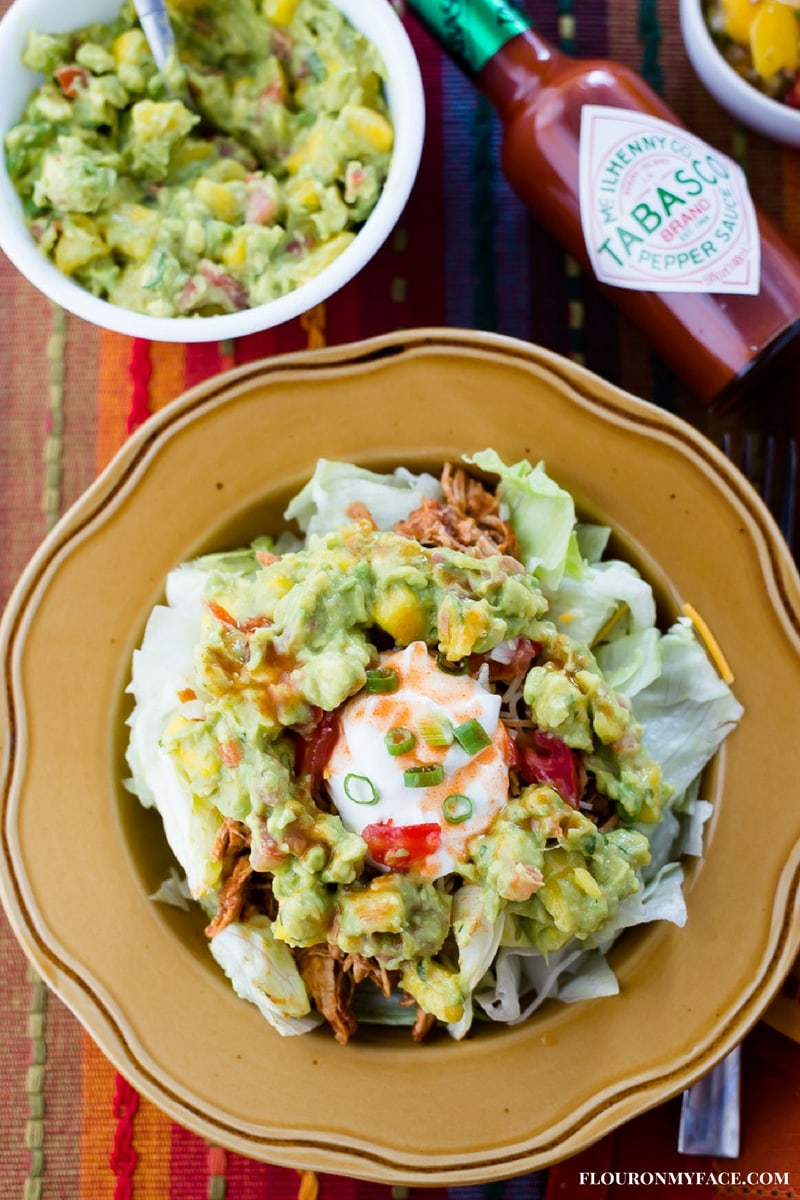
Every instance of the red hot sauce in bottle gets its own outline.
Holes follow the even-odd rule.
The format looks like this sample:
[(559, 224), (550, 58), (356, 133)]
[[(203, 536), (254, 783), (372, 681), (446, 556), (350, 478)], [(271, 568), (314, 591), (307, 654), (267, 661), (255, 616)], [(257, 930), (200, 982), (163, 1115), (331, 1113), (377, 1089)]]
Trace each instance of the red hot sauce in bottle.
[(505, 0), (407, 0), (411, 9), (495, 107), (503, 126), (502, 167), (513, 189), (540, 221), (644, 335), (667, 364), (705, 404), (724, 406), (751, 393), (767, 371), (800, 349), (800, 257), (771, 222), (753, 206), (743, 173), (736, 164), (689, 132), (652, 89), (633, 71), (609, 60), (578, 60), (553, 47), (532, 28), (529, 19)]

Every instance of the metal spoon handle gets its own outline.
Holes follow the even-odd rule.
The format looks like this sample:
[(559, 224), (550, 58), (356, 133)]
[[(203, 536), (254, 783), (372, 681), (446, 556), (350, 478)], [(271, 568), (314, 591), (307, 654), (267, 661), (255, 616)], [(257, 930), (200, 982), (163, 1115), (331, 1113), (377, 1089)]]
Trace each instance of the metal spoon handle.
[(681, 1110), (678, 1147), (680, 1153), (727, 1157), (738, 1157), (740, 1141), (740, 1063), (741, 1051), (738, 1045), (713, 1070), (684, 1093)]
[(175, 49), (174, 34), (164, 0), (134, 0), (134, 7), (158, 68), (164, 70), (168, 57)]

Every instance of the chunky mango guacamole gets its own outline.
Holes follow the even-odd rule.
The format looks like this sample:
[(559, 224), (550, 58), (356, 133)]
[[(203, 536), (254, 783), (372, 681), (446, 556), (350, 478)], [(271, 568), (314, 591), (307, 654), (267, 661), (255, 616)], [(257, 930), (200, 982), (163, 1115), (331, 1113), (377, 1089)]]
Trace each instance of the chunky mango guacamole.
[(156, 317), (213, 315), (260, 305), (288, 293), (315, 276), (348, 246), (380, 197), (393, 149), (393, 128), (385, 96), (385, 70), (377, 51), (328, 0), (172, 0), (170, 10), (176, 34), (177, 60), (158, 71), (130, 2), (110, 25), (94, 25), (71, 34), (31, 33), (23, 57), (24, 64), (45, 77), (5, 140), (6, 161), (33, 236), (59, 269), (92, 293), (125, 308)]
[(323, 463), (286, 511), (297, 533), (201, 559), (174, 570), (133, 660), (129, 758), (132, 791), (159, 811), (181, 875), (158, 896), (189, 897), (205, 909), (210, 950), (239, 995), (253, 1002), (281, 1033), (301, 1033), (325, 1021), (345, 1043), (363, 1021), (410, 1025), (417, 1041), (439, 1024), (461, 1039), (476, 1020), (521, 1021), (549, 996), (567, 1000), (609, 994), (618, 986), (604, 954), (624, 927), (660, 918), (683, 922), (680, 857), (700, 851), (702, 825), (711, 808), (698, 794), (703, 766), (742, 711), (685, 618), (661, 633), (651, 589), (631, 565), (603, 555), (609, 530), (577, 521), (572, 498), (538, 466), (505, 464), (488, 450), (469, 460), (497, 479), (496, 490), (461, 467), (446, 467), (440, 479), (401, 471), (385, 477), (348, 464)]

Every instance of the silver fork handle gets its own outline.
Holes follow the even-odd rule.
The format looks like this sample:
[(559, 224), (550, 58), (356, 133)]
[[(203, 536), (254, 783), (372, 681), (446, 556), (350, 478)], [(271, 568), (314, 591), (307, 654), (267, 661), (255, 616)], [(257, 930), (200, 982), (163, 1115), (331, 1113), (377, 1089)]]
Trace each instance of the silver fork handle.
[(738, 1157), (740, 1145), (740, 1078), (741, 1050), (738, 1045), (710, 1072), (683, 1093), (679, 1130), (678, 1147), (680, 1153), (729, 1158)]

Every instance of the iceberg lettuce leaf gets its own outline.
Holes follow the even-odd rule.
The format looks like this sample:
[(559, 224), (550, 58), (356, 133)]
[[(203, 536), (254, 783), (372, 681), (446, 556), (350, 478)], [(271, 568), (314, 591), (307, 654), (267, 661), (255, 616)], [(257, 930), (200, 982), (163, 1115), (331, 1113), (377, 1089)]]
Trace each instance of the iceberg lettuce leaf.
[(472, 456), (465, 456), (465, 461), (499, 477), (497, 491), (505, 511), (504, 515), (514, 527), (523, 564), (547, 587), (556, 588), (564, 576), (569, 556), (575, 553), (574, 531), (576, 519), (573, 497), (548, 476), (542, 462), (533, 466), (524, 460), (510, 466), (506, 465), (494, 450), (487, 449)]
[(294, 520), (307, 535), (322, 534), (353, 522), (348, 510), (354, 502), (366, 506), (379, 530), (391, 530), (400, 521), (404, 520), (428, 498), (440, 498), (442, 494), (440, 482), (428, 473), (415, 474), (405, 468), (397, 468), (392, 474), (378, 473), (347, 463), (320, 459), (310, 480), (290, 502), (284, 513), (287, 520)]

